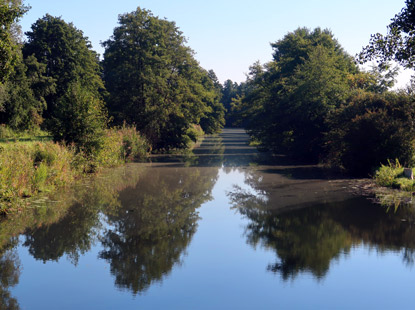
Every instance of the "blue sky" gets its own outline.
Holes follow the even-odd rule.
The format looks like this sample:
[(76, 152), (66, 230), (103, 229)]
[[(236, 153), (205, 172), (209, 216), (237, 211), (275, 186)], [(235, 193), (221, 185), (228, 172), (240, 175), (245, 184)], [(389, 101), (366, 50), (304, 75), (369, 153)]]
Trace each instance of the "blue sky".
[[(51, 0), (25, 0), (32, 8), (21, 21), (23, 31), (28, 31), (36, 20), (48, 13), (54, 16), (61, 16), (66, 22), (71, 22), (89, 38), (95, 50), (102, 55), (104, 50), (99, 43), (108, 39), (117, 25), (119, 14), (134, 11), (138, 6), (152, 11), (154, 15), (174, 21), (188, 40), (188, 44), (196, 53), (196, 58), (205, 69), (213, 69), (221, 82), (230, 79), (237, 82), (244, 81), (250, 65), (258, 60), (263, 63), (271, 60), (272, 50), (269, 44), (280, 39), (289, 32), (299, 27), (313, 28), (318, 27), (330, 29), (348, 53), (355, 56), (369, 41), (370, 35), (377, 32), (385, 33), (391, 18), (405, 6), (405, 0), (270, 0), (258, 0), (254, 1), (238, 0), (211, 0), (207, 1), (187, 0), (69, 0), (65, 1)], [(400, 79), (400, 84), (406, 83), (408, 77), (408, 73)]]

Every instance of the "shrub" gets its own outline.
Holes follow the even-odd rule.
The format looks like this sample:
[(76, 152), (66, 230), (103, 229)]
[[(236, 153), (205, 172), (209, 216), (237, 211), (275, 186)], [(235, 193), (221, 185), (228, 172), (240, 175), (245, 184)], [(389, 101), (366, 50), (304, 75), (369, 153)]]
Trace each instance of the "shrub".
[(14, 131), (9, 127), (4, 124), (0, 124), (0, 139), (11, 139), (16, 137), (16, 135)]
[(190, 139), (191, 141), (196, 142), (202, 135), (203, 137), (204, 132), (200, 125), (198, 125), (192, 124), (190, 128), (188, 129), (186, 134)]
[(362, 176), (370, 173), (381, 164), (387, 164), (389, 158), (397, 158), (404, 166), (410, 166), (413, 162), (415, 154), (415, 113), (414, 98), (406, 94), (386, 93), (387, 94), (356, 93), (349, 102), (330, 117), (329, 124), (331, 129), (326, 138), (327, 142), (326, 147), (329, 163), (342, 167), (352, 174)]
[(106, 125), (106, 113), (102, 101), (93, 94), (81, 86), (79, 81), (70, 85), (64, 96), (60, 97), (56, 105), (59, 109), (55, 109), (53, 117), (44, 121), (53, 134), (55, 141), (64, 141), (68, 144), (73, 144), (78, 150), (83, 152), (87, 155), (95, 154), (101, 147), (102, 149), (104, 129)]
[(399, 161), (395, 161), (397, 162), (394, 164), (390, 162), (389, 163), (388, 165), (383, 165), (377, 170), (374, 178), (376, 183), (381, 186), (389, 187), (393, 187), (395, 183), (395, 179), (399, 176), (401, 176), (403, 173), (404, 168), (400, 165)]
[(122, 128), (119, 130), (122, 136), (122, 148), (123, 158), (127, 161), (137, 159), (143, 159), (151, 148), (149, 144), (145, 138), (141, 136), (137, 130), (132, 126), (127, 126), (124, 124)]
[(414, 189), (414, 181), (407, 178), (402, 177), (394, 180), (394, 182), (393, 187), (404, 191), (413, 191)]
[(14, 130), (10, 127), (4, 124), (0, 124), (0, 140), (13, 141), (17, 140), (26, 141), (50, 141), (51, 137), (48, 132), (42, 130), (38, 127), (32, 128), (29, 130), (21, 130), (23, 131)]
[(128, 161), (143, 159), (147, 154), (150, 149), (149, 143), (145, 140), (133, 126), (128, 126), (124, 125), (120, 128), (115, 128), (106, 130), (103, 139), (102, 147), (97, 153), (94, 159), (97, 167), (111, 167), (116, 166)]

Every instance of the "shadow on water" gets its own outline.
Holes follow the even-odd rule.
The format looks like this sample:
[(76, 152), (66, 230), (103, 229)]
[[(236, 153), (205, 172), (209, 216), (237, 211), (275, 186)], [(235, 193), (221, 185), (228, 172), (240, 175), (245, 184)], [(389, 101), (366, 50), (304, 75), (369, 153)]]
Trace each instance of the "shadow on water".
[(279, 174), (292, 179), (300, 180), (319, 179), (323, 180), (340, 179), (349, 179), (349, 178), (336, 172), (329, 168), (324, 167), (315, 165), (307, 165), (309, 166), (283, 167), (277, 169), (273, 168), (266, 169), (262, 172), (273, 174)]

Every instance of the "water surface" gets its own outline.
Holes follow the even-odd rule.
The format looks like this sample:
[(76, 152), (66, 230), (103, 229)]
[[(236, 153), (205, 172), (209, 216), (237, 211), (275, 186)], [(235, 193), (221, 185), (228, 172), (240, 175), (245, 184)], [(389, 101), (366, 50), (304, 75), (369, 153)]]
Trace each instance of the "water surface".
[(227, 129), (220, 135), (207, 137), (192, 154), (177, 156), (153, 156), (150, 163), (137, 163), (110, 170), (46, 201), (34, 201), (31, 210), (22, 216), (10, 218), (0, 223), (0, 309), (288, 309), (412, 309), (415, 301), (414, 288), (415, 231), (413, 227), (415, 211), (401, 208), (393, 212), (351, 193), (349, 189), (352, 181), (331, 175), (321, 167), (295, 164), (280, 156), (271, 157), (247, 146), (247, 137), (242, 130)]

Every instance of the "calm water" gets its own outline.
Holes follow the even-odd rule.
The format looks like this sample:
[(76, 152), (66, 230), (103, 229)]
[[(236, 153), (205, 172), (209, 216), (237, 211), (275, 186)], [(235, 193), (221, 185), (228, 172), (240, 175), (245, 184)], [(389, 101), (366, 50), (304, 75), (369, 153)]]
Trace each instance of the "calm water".
[(267, 158), (246, 145), (247, 136), (241, 130), (225, 130), (222, 135), (209, 137), (190, 155), (153, 157), (150, 164), (132, 164), (106, 172), (96, 179), (79, 184), (72, 191), (52, 197), (52, 202), (33, 201), (33, 208), (23, 216), (8, 219), (0, 224), (0, 309), (413, 309), (415, 305), (415, 246), (414, 211), (403, 208), (393, 212), (349, 193), (350, 181), (332, 178), (320, 167), (290, 164), (283, 157)]

